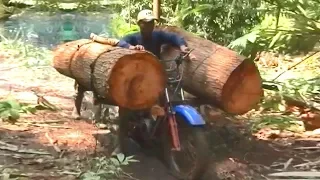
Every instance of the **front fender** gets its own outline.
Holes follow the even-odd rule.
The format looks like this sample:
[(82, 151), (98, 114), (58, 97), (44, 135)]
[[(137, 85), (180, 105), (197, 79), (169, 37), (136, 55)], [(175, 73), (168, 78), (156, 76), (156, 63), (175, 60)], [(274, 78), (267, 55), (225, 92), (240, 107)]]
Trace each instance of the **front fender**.
[(176, 114), (182, 116), (185, 121), (190, 125), (195, 126), (199, 126), (204, 125), (206, 124), (204, 120), (201, 115), (200, 115), (196, 109), (191, 106), (187, 105), (177, 105), (173, 107), (173, 108)]

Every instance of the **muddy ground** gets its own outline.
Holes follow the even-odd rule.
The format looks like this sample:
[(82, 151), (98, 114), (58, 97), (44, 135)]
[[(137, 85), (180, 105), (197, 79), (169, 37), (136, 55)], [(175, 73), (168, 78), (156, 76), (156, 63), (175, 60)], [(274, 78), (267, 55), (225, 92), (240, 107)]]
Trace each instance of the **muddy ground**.
[[(81, 120), (74, 120), (70, 118), (74, 91), (72, 79), (66, 77), (59, 74), (51, 67), (31, 68), (22, 67), (16, 68), (4, 61), (0, 66), (0, 99), (6, 98), (10, 94), (21, 102), (36, 104), (38, 98), (31, 90), (43, 95), (48, 101), (62, 109), (55, 112), (48, 110), (37, 111), (36, 114), (25, 114), (14, 124), (0, 122), (0, 173), (4, 179), (9, 173), (11, 177), (17, 177), (17, 179), (75, 179), (79, 173), (85, 171), (91, 158), (98, 156), (109, 156), (115, 146), (114, 134), (108, 130), (98, 128), (89, 121)], [(320, 152), (318, 144), (320, 137), (307, 138), (307, 136), (299, 137), (293, 135), (285, 138), (276, 138), (272, 141), (264, 141), (253, 137), (247, 127), (247, 121), (225, 116), (211, 107), (206, 107), (204, 115), (209, 125), (206, 130), (212, 151), (211, 164), (204, 175), (203, 180), (228, 179), (242, 180), (247, 179), (276, 179), (267, 175), (272, 172), (293, 171), (304, 171), (309, 173), (319, 171), (317, 166)], [(123, 169), (137, 179), (146, 180), (174, 180), (160, 161), (154, 156), (142, 150), (138, 150), (135, 157), (140, 163), (132, 163)]]

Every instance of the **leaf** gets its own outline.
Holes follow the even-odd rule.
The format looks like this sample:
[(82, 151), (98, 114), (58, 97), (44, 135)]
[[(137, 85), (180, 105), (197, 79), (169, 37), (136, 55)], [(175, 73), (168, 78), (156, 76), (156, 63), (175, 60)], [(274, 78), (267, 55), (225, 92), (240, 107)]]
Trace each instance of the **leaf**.
[(20, 118), (20, 115), (18, 110), (14, 109), (10, 109), (10, 116), (9, 116), (11, 120), (16, 120)]
[(126, 156), (126, 161), (131, 162), (139, 162), (139, 160), (134, 159), (133, 160), (134, 156), (128, 156), (127, 158)]
[(129, 165), (129, 162), (126, 160), (122, 162), (121, 165)]
[(255, 42), (257, 38), (257, 34), (255, 32), (251, 32), (253, 33), (248, 34), (247, 40), (252, 43), (256, 43)]
[(307, 17), (307, 15), (306, 11), (302, 8), (300, 4), (298, 4), (297, 7), (304, 16)]
[(14, 99), (11, 99), (7, 100), (8, 104), (10, 104), (11, 108), (13, 109), (20, 110), (21, 108), (20, 104)]
[(8, 173), (3, 173), (2, 176), (3, 180), (10, 180), (11, 178), (10, 179), (10, 174)]
[[(7, 101), (3, 101), (1, 102), (0, 103), (0, 109), (10, 109), (11, 107), (11, 106)], [(0, 110), (0, 112), (1, 112), (1, 111)]]
[(117, 154), (117, 157), (120, 162), (123, 162), (125, 159), (125, 155), (121, 153)]
[(96, 174), (95, 172), (89, 171), (81, 175), (80, 179), (87, 180), (101, 180), (101, 177)]
[(120, 166), (120, 163), (118, 159), (114, 158), (110, 158), (110, 161), (114, 164), (112, 165), (119, 166)]
[(268, 48), (272, 48), (275, 44), (280, 38), (282, 34), (281, 30), (280, 32), (277, 33), (272, 39), (271, 43), (270, 43)]
[(23, 112), (28, 113), (29, 112), (33, 114), (35, 114), (36, 110), (37, 110), (35, 106), (22, 106), (21, 108)]
[(283, 105), (279, 103), (278, 106), (278, 110), (281, 111), (285, 111), (286, 109), (287, 108)]
[(0, 118), (5, 119), (7, 119), (10, 115), (10, 109), (7, 109), (7, 110), (0, 112)]

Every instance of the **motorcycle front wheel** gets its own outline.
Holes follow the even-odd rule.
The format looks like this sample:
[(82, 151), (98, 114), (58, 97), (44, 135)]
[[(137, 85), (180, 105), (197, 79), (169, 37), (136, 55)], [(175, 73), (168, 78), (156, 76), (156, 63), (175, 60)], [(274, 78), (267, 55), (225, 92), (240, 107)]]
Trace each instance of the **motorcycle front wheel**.
[(173, 176), (181, 180), (199, 180), (206, 169), (208, 162), (209, 162), (211, 153), (205, 135), (204, 129), (201, 127), (194, 127), (189, 125), (184, 121), (183, 117), (176, 115), (176, 119), (181, 149), (181, 151), (176, 151), (172, 150), (172, 139), (170, 131), (168, 122), (163, 123), (163, 127), (164, 133), (162, 133), (162, 142), (164, 153), (163, 151), (163, 156), (165, 163), (169, 169)]

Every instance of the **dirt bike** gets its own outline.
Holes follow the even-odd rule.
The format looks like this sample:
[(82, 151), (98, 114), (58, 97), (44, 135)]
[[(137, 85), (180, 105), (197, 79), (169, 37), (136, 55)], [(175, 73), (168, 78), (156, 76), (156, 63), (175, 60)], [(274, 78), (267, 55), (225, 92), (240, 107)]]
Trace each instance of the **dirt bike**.
[(168, 84), (163, 94), (159, 100), (160, 104), (164, 111), (164, 116), (159, 116), (155, 118), (150, 115), (150, 110), (142, 110), (136, 111), (120, 108), (119, 111), (119, 133), (120, 149), (124, 154), (128, 154), (128, 145), (125, 140), (125, 138), (130, 137), (138, 142), (143, 147), (149, 147), (156, 144), (160, 145), (162, 152), (162, 158), (174, 177), (179, 179), (190, 180), (200, 179), (210, 158), (210, 153), (204, 131), (205, 121), (197, 110), (188, 104), (184, 97), (184, 92), (182, 89), (182, 79), (183, 69), (181, 65), (184, 60), (189, 54), (181, 54), (173, 60), (163, 60), (168, 77)]

